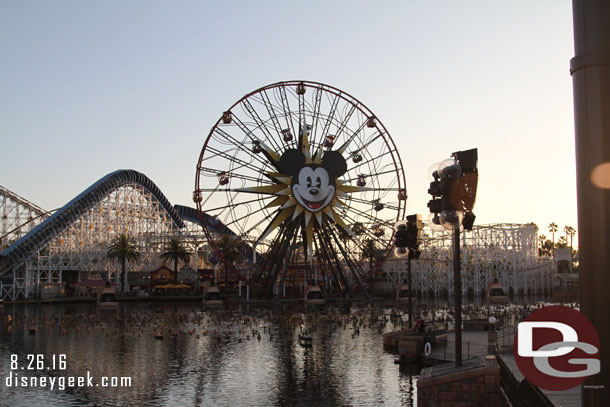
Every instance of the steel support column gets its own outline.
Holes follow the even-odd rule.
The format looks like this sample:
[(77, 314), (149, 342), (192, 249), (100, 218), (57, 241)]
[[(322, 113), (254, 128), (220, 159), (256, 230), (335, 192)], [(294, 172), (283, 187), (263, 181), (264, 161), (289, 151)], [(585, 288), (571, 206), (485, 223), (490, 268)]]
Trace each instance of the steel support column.
[(579, 253), (581, 290), (581, 311), (589, 318), (599, 332), (601, 372), (587, 379), (584, 384), (591, 387), (582, 387), (582, 406), (610, 406), (610, 318), (610, 299), (607, 294), (610, 283), (610, 209), (610, 2), (603, 0), (573, 0), (573, 12), (575, 56), (570, 63), (570, 71), (573, 80), (577, 182)]

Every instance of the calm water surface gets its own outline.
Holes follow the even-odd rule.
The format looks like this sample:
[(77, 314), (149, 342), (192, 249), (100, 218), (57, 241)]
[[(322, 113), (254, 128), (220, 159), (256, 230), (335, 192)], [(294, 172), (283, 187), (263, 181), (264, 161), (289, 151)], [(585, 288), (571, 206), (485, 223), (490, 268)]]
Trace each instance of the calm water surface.
[[(394, 364), (394, 356), (383, 351), (383, 333), (406, 326), (406, 311), (404, 307), (395, 309), (378, 305), (354, 305), (349, 309), (332, 304), (313, 310), (300, 304), (279, 304), (272, 306), (233, 305), (225, 308), (203, 309), (199, 302), (124, 302), (115, 310), (100, 310), (93, 304), (6, 305), (0, 309), (0, 377), (1, 381), (0, 406), (161, 406), (414, 406), (417, 398), (416, 382), (421, 367), (411, 366), (407, 371)], [(464, 305), (465, 317), (500, 317), (507, 323), (513, 323), (532, 309), (546, 304), (535, 299), (526, 300), (506, 306), (488, 306), (478, 303)], [(11, 374), (30, 377), (63, 380), (70, 376), (92, 376), (94, 386), (59, 389), (39, 388), (7, 386), (6, 380)], [(417, 305), (416, 313), (427, 320), (451, 318), (446, 299)], [(130, 387), (96, 387), (103, 377), (131, 377)], [(299, 345), (299, 333), (311, 331), (312, 347), (306, 348)], [(55, 354), (57, 364), (60, 355), (66, 355), (66, 370), (52, 369), (52, 359)], [(43, 366), (28, 370), (29, 361), (37, 357), (42, 359)], [(11, 360), (16, 359), (16, 369), (12, 369)], [(154, 334), (162, 334), (164, 339), (156, 339)], [(33, 335), (30, 328), (37, 328)]]
[[(302, 306), (282, 304), (272, 308), (240, 306), (204, 310), (199, 303), (134, 303), (121, 303), (119, 310), (101, 311), (93, 304), (37, 305), (5, 306), (0, 312), (3, 321), (0, 330), (0, 377), (3, 381), (0, 405), (13, 406), (54, 405), (70, 406), (93, 405), (101, 406), (122, 405), (153, 406), (165, 405), (198, 406), (343, 406), (414, 405), (418, 368), (405, 372), (394, 364), (394, 356), (383, 351), (382, 335), (402, 324), (400, 319), (390, 319), (391, 310), (380, 307), (354, 306), (348, 311), (329, 306), (313, 311)], [(103, 376), (131, 377), (131, 387), (90, 387), (58, 389), (41, 388), (7, 387), (6, 379), (11, 373), (42, 378), (92, 375), (97, 385)], [(39, 370), (28, 370), (28, 354), (43, 355), (45, 366)], [(47, 369), (54, 354), (58, 360), (60, 354), (66, 354), (66, 370)], [(310, 329), (313, 346), (307, 349), (299, 345), (299, 332)], [(18, 355), (17, 370), (11, 371), (11, 355)], [(154, 333), (163, 333), (163, 340), (155, 339)], [(30, 334), (30, 327), (37, 327), (36, 334)], [(8, 323), (9, 314), (14, 321)]]

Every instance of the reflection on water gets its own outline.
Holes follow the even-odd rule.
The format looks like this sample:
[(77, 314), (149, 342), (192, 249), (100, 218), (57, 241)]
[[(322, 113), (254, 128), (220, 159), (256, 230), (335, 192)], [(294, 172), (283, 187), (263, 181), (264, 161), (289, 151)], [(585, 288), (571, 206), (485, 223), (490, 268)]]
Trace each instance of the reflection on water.
[[(415, 405), (417, 379), (421, 366), (398, 367), (394, 362), (394, 356), (383, 351), (383, 333), (406, 326), (406, 308), (393, 309), (376, 306), (340, 304), (313, 309), (294, 304), (255, 307), (242, 305), (202, 309), (200, 302), (173, 302), (163, 303), (125, 302), (117, 308), (99, 309), (93, 304), (21, 305), (0, 307), (0, 378), (2, 382), (0, 405), (15, 406), (50, 405), (74, 406), (89, 405), (105, 406), (120, 405), (154, 406), (165, 405), (196, 406), (248, 406), (337, 405), (342, 406)], [(41, 388), (7, 387), (6, 379), (11, 374), (54, 378), (91, 375), (98, 385), (102, 376), (131, 377), (131, 387), (89, 387), (57, 389)], [(465, 301), (464, 316), (469, 318), (497, 316), (510, 325), (536, 308), (547, 304), (530, 299), (529, 303), (487, 306)], [(428, 321), (450, 322), (452, 313), (445, 300), (440, 302), (418, 300), (416, 314)], [(46, 360), (66, 354), (67, 366), (65, 371), (49, 369), (27, 370), (28, 354), (41, 355)], [(299, 345), (300, 333), (311, 334), (313, 347), (307, 349)], [(11, 355), (18, 355), (18, 369), (11, 371)]]
[[(226, 309), (201, 309), (200, 303), (122, 303), (118, 310), (99, 310), (92, 304), (6, 306), (0, 313), (3, 323), (0, 329), (0, 377), (3, 389), (0, 404), (13, 406), (50, 405), (140, 405), (147, 406), (170, 405), (221, 405), (244, 406), (299, 405), (412, 405), (416, 395), (416, 381), (419, 369), (402, 370), (395, 364), (393, 355), (383, 352), (382, 335), (403, 323), (401, 319), (391, 319), (389, 309), (362, 306), (341, 312), (331, 305), (308, 313), (301, 305), (279, 305), (275, 308), (236, 306)], [(13, 373), (31, 376), (86, 376), (89, 371), (96, 383), (103, 376), (130, 376), (133, 385), (127, 388), (84, 387), (61, 390), (6, 387), (5, 379), (10, 373), (11, 354), (19, 355), (19, 369)], [(20, 371), (21, 367), (27, 366), (27, 354), (43, 354), (47, 361), (54, 355), (66, 354), (67, 367), (66, 371)], [(298, 344), (298, 334), (305, 331), (311, 332), (313, 346), (305, 349)], [(37, 327), (36, 334), (30, 334), (30, 327)], [(155, 339), (155, 334), (162, 334), (164, 339)], [(7, 324), (8, 314), (15, 320)]]

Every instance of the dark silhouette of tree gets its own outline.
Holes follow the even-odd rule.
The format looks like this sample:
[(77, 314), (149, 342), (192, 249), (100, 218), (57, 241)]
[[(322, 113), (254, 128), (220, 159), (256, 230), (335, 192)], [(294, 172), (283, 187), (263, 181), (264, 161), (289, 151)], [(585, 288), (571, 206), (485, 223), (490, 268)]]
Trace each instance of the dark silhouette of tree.
[(227, 283), (228, 281), (228, 269), (243, 260), (243, 254), (238, 250), (238, 246), (241, 244), (241, 240), (237, 237), (232, 235), (227, 234), (223, 234), (219, 239), (215, 241), (216, 248), (220, 251), (220, 253), (223, 259), (224, 277), (224, 282)]
[(366, 230), (364, 226), (361, 222), (355, 222), (352, 226), (352, 228), (351, 228), (355, 235), (359, 236), (365, 233)]
[(129, 261), (136, 261), (139, 259), (140, 255), (138, 248), (134, 240), (130, 236), (123, 234), (114, 238), (108, 248), (106, 255), (109, 260), (118, 260), (121, 264), (121, 276), (122, 292), (126, 293), (126, 263)]
[(554, 252), (554, 245), (552, 241), (548, 239), (545, 235), (540, 235), (539, 238), (539, 256), (542, 257), (552, 257)]
[(178, 284), (178, 261), (181, 260), (186, 264), (187, 264), (190, 258), (190, 252), (187, 248), (184, 242), (177, 238), (171, 238), (165, 247), (163, 252), (160, 254), (160, 258), (164, 261), (172, 260), (174, 263), (174, 284)]
[(567, 238), (564, 236), (560, 236), (557, 243), (556, 244), (556, 248), (567, 248), (568, 246)]
[(570, 226), (565, 226), (564, 228), (564, 232), (570, 239), (570, 247), (573, 248), (573, 236), (575, 235), (576, 231), (576, 229)]
[(363, 244), (361, 258), (369, 261), (369, 270), (373, 270), (373, 263), (380, 260), (384, 258), (384, 254), (383, 250), (378, 247), (376, 240), (369, 238), (364, 241)]
[(548, 225), (549, 231), (552, 235), (552, 241), (554, 247), (555, 241), (555, 233), (557, 232), (558, 228), (557, 224), (553, 222)]

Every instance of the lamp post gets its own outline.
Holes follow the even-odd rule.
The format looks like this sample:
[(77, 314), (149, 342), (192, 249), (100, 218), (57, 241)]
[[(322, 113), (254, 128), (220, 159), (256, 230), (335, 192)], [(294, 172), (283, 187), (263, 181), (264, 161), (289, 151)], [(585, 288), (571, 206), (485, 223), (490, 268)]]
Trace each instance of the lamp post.
[(495, 328), (496, 319), (494, 316), (490, 316), (488, 320), (488, 354), (494, 354), (497, 343), (497, 332)]
[(477, 148), (463, 151), (453, 152), (452, 157), (432, 166), (430, 176), (432, 182), (428, 191), (432, 198), (428, 203), (430, 210), (429, 225), (433, 231), (453, 230), (453, 267), (454, 289), (455, 326), (455, 365), (459, 368), (462, 364), (462, 327), (461, 308), (462, 304), (461, 281), (460, 228), (471, 230), (476, 216), (472, 212), (475, 202), (478, 179), (477, 161), (478, 157)]
[(418, 258), (420, 253), (418, 249), (421, 241), (421, 231), (423, 224), (421, 215), (416, 214), (407, 216), (407, 221), (400, 221), (395, 224), (395, 255), (400, 258), (407, 256), (408, 286), (408, 327), (411, 328), (413, 316), (412, 307), (412, 295), (413, 291), (412, 284), (412, 266), (411, 259)]
[(458, 227), (454, 229), (453, 236), (453, 259), (454, 281), (454, 297), (455, 319), (455, 345), (456, 349), (455, 353), (456, 363), (456, 368), (462, 365), (462, 337), (461, 333), (462, 321), (461, 310), (462, 306), (461, 283), (461, 270), (460, 247), (460, 229)]

